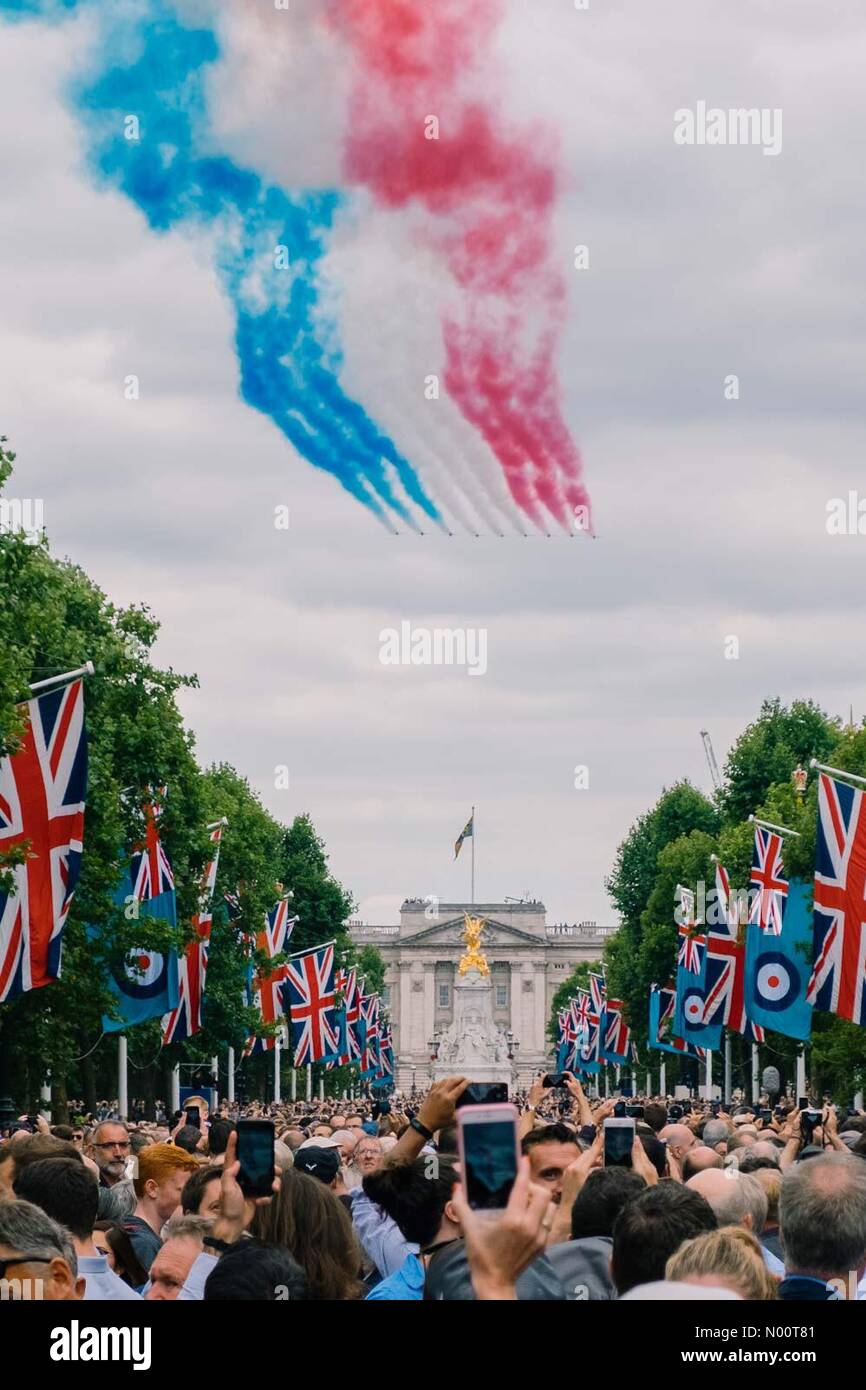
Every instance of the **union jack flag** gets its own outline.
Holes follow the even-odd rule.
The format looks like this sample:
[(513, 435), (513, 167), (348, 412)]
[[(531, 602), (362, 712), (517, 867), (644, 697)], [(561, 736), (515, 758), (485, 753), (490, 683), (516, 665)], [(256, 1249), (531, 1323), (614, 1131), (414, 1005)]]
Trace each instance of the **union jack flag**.
[(602, 976), (590, 975), (590, 986), (592, 994), (580, 989), (572, 1002), (573, 1017), (576, 1028), (574, 1063), (576, 1068), (597, 1070), (601, 1043), (601, 1015), (595, 1005), (595, 999), (604, 1000), (604, 981)]
[(806, 996), (808, 1003), (866, 1027), (866, 827), (863, 792), (822, 773), (819, 781), (818, 828), (814, 885), (814, 965)]
[(160, 786), (154, 798), (152, 787), (148, 789), (149, 799), (143, 803), (142, 809), (145, 822), (145, 839), (134, 847), (131, 859), (132, 896), (136, 902), (143, 902), (175, 889), (175, 883), (172, 868), (160, 837), (158, 824), (167, 792), (167, 786)]
[(359, 1061), (361, 1054), (361, 1047), (358, 1035), (358, 1026), (360, 1011), (360, 992), (357, 981), (357, 972), (355, 968), (347, 969), (341, 966), (335, 974), (335, 991), (341, 998), (341, 1003), (337, 1011), (337, 1033), (340, 1052), (339, 1064), (344, 1065)]
[(334, 944), (330, 944), (293, 958), (287, 963), (283, 995), (291, 1020), (294, 1048), (294, 1063), (295, 1067), (325, 1060), (333, 1060), (340, 1055), (335, 1029)]
[(82, 681), (78, 680), (26, 703), (26, 725), (19, 751), (0, 762), (0, 851), (7, 852), (19, 846), (26, 846), (27, 862), (10, 870), (13, 891), (0, 894), (0, 1002), (59, 979), (61, 971), (62, 936), (80, 871), (87, 778), (87, 745)]
[[(269, 971), (263, 970), (255, 974), (251, 984), (252, 1002), (266, 1023), (272, 1024), (285, 1015), (283, 985), (288, 976), (289, 964), (284, 964)], [(271, 960), (283, 952), (298, 919), (290, 917), (287, 899), (280, 899), (275, 906), (266, 916), (262, 930), (256, 936), (255, 946)], [(248, 1040), (245, 1055), (274, 1051), (276, 1043), (276, 1034), (265, 1036), (256, 1036)]]
[(375, 1075), (379, 1068), (379, 1056), (380, 1034), (379, 1013), (380, 999), (378, 995), (361, 996), (359, 1003), (359, 1023), (361, 1035), (361, 1049), (360, 1067), (362, 1075), (369, 1073)]
[(380, 1056), (377, 1080), (387, 1080), (393, 1077), (394, 1065), (391, 1026), (387, 1020), (382, 1026), (379, 1051)]
[(695, 894), (681, 885), (677, 885), (680, 901), (680, 920), (678, 924), (679, 947), (678, 954), (678, 964), (691, 973), (699, 976), (703, 969), (703, 959), (702, 950), (706, 943), (705, 937), (697, 932), (695, 917)]
[(573, 1000), (569, 1006), (558, 1014), (557, 1060), (555, 1068), (559, 1071), (572, 1070), (576, 1064), (576, 1047), (578, 1035), (577, 1025), (573, 1012)]
[(588, 1031), (593, 1010), (589, 993), (584, 990), (579, 990), (571, 1003), (573, 1014), (579, 1033), (584, 1033)]
[(163, 1045), (184, 1040), (199, 1032), (202, 1026), (202, 1012), (212, 920), (212, 904), (218, 865), (220, 847), (224, 823), (220, 822), (209, 828), (212, 853), (201, 880), (199, 894), (199, 910), (191, 919), (196, 938), (187, 945), (178, 964), (179, 1001), (177, 1007), (162, 1018)]
[(624, 1017), (624, 1003), (616, 999), (607, 999), (604, 1019), (604, 1035), (601, 1051), (603, 1057), (607, 1060), (624, 1062), (628, 1061), (630, 1053), (630, 1029)]
[(785, 900), (788, 892), (788, 884), (782, 862), (782, 836), (756, 825), (754, 849), (750, 884), (758, 891), (751, 906), (750, 923), (757, 923), (760, 928), (772, 936), (781, 934)]
[(679, 942), (678, 963), (686, 970), (695, 975), (700, 975), (703, 970), (703, 950), (706, 945), (706, 936), (694, 932), (694, 924), (683, 923), (678, 926)]
[(747, 1018), (745, 1006), (745, 947), (743, 932), (737, 921), (736, 905), (732, 903), (728, 875), (721, 863), (716, 863), (716, 890), (723, 920), (717, 924), (710, 924), (707, 933), (706, 997), (703, 1020), (704, 1025), (717, 1024), (726, 1025), (754, 1042), (764, 1042), (764, 1029)]
[(603, 975), (589, 973), (589, 987), (593, 1012), (600, 1016), (603, 1013), (605, 1005), (606, 989), (605, 979)]

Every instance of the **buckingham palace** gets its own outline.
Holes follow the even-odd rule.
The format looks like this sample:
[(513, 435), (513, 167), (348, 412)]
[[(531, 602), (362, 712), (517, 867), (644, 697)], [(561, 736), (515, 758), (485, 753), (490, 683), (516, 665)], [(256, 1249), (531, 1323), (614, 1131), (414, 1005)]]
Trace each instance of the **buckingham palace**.
[(465, 947), (463, 936), (465, 913), (484, 921), (480, 944), (489, 963), (494, 1022), (509, 1038), (518, 1085), (525, 1085), (550, 1062), (551, 1048), (546, 1033), (554, 993), (579, 963), (600, 961), (605, 941), (617, 928), (589, 922), (548, 925), (545, 905), (537, 900), (481, 903), (446, 903), (433, 899), (406, 899), (401, 906), (399, 926), (377, 926), (354, 921), (346, 924), (357, 947), (375, 945), (386, 965), (384, 1001), (392, 1021), (397, 1088), (403, 1090), (428, 1084), (438, 1040), (453, 1021), (455, 976)]

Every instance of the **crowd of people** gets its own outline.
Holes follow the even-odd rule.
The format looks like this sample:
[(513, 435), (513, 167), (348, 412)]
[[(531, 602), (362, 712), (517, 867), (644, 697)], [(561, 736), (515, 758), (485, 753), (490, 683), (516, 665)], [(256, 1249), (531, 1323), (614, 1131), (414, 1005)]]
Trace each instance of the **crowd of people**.
[[(528, 1092), (515, 1095), (521, 1158), (507, 1205), (493, 1214), (470, 1207), (461, 1179), (455, 1106), (468, 1084), (462, 1076), (436, 1082), (425, 1096), (222, 1107), (212, 1116), (203, 1100), (174, 1115), (126, 1122), (108, 1102), (81, 1124), (55, 1125), (22, 1117), (0, 1140), (0, 1282), (38, 1291), (27, 1295), (60, 1300), (627, 1300), (674, 1299), (821, 1300), (866, 1298), (866, 1114), (825, 1103), (809, 1122), (792, 1100), (770, 1108), (641, 1097), (591, 1101), (576, 1077), (553, 1090), (540, 1077)], [(266, 1118), (274, 1122), (274, 1183), (268, 1196), (246, 1196), (238, 1180), (237, 1121)], [(632, 1152), (624, 1165), (605, 1166), (604, 1121), (625, 1108), (634, 1120)]]

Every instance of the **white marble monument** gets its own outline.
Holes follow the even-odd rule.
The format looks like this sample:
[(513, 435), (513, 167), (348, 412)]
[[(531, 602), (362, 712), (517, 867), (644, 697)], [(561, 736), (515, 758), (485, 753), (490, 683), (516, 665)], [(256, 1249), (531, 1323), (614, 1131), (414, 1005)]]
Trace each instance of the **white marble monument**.
[(507, 1037), (494, 1023), (492, 992), (489, 967), (480, 943), (484, 921), (466, 913), (463, 937), (468, 949), (459, 962), (459, 976), (454, 985), (454, 1019), (442, 1036), (433, 1070), (434, 1079), (459, 1074), (473, 1081), (512, 1083), (513, 1077)]

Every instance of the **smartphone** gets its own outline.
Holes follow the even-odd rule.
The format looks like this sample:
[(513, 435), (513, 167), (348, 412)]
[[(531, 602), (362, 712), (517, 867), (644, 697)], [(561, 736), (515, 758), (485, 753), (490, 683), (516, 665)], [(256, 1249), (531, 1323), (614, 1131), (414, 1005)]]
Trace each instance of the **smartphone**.
[(812, 1142), (815, 1127), (821, 1122), (821, 1111), (811, 1106), (801, 1111), (800, 1124), (800, 1131), (804, 1144), (808, 1144)]
[(517, 1172), (520, 1153), (518, 1134), (518, 1112), (515, 1106), (505, 1103), (485, 1106), (468, 1106), (457, 1114), (458, 1151), (463, 1189), (470, 1207), (482, 1211), (502, 1210), (507, 1204)]
[(272, 1192), (274, 1177), (274, 1123), (269, 1120), (238, 1120), (237, 1125), (237, 1158), (240, 1164), (238, 1182), (245, 1196), (254, 1197), (269, 1196)]
[(465, 1106), (502, 1104), (508, 1102), (508, 1088), (507, 1083), (490, 1083), (476, 1082), (469, 1084), (455, 1102), (455, 1110)]
[(644, 1119), (644, 1105), (631, 1104), (626, 1106), (626, 1116), (633, 1119)]
[(614, 1118), (626, 1118), (626, 1104), (623, 1100), (615, 1103), (613, 1114)]
[(635, 1136), (635, 1120), (624, 1118), (604, 1119), (603, 1125), (604, 1139), (604, 1167), (632, 1167), (632, 1148)]
[(800, 1097), (798, 1102), (800, 1111), (804, 1111), (810, 1108), (810, 1102), (808, 1097)]
[(673, 1104), (668, 1107), (668, 1117), (670, 1121), (677, 1121), (683, 1118), (683, 1109), (681, 1105), (677, 1104)]
[(185, 1111), (186, 1124), (196, 1128), (201, 1128), (201, 1110), (197, 1107), (188, 1107)]
[(772, 1119), (772, 1111), (768, 1108), (761, 1108), (758, 1113), (764, 1124), (769, 1124)]
[(560, 1072), (545, 1075), (542, 1081), (543, 1088), (552, 1088), (565, 1087), (567, 1080), (571, 1079), (571, 1073), (567, 1072)]
[(718, 1117), (721, 1106), (721, 1101), (712, 1101), (710, 1106), (712, 1117)]

